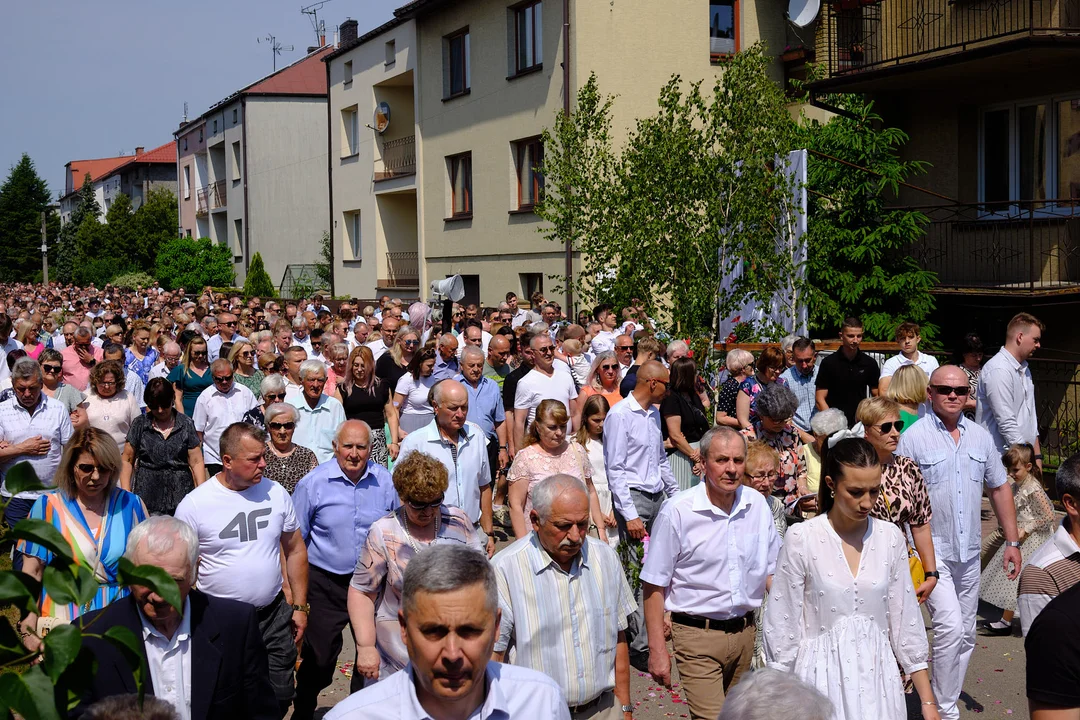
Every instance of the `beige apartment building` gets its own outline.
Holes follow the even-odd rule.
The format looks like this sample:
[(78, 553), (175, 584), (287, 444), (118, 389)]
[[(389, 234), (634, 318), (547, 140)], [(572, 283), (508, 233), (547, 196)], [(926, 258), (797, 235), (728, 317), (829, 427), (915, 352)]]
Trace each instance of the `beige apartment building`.
[[(544, 182), (535, 169), (543, 157), (540, 135), (595, 71), (602, 93), (616, 95), (612, 128), (618, 143), (638, 118), (653, 115), (659, 91), (673, 74), (710, 84), (723, 67), (723, 57), (762, 39), (777, 56), (789, 41), (783, 7), (740, 0), (546, 0), (417, 0), (398, 9), (392, 22), (354, 39), (344, 24), (341, 47), (328, 57), (330, 146), (331, 220), (335, 252), (335, 293), (370, 297), (370, 291), (426, 294), (428, 283), (456, 273), (464, 276), (467, 300), (495, 305), (510, 289), (526, 297), (535, 289), (551, 291), (553, 275), (566, 275), (564, 246), (540, 236), (541, 220), (531, 211)], [(375, 111), (380, 102), (388, 103), (391, 118), (384, 132), (378, 132)], [(415, 224), (407, 217), (415, 206)], [(776, 80), (784, 78), (778, 62)]]

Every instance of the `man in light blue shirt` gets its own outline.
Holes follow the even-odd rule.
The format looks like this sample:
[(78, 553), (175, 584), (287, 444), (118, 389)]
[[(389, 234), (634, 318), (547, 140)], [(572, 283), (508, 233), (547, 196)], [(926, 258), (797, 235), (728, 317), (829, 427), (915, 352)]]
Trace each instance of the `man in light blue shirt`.
[(463, 384), (468, 394), (468, 408), (467, 421), (474, 423), (480, 427), (487, 441), (489, 466), (492, 472), (503, 469), (509, 462), (504, 406), (500, 387), (493, 379), (484, 376), (485, 358), (483, 351), (477, 347), (468, 344), (463, 350), (461, 358), (461, 373), (454, 378)]
[(410, 661), (405, 669), (346, 698), (325, 715), (326, 720), (430, 720), (435, 717), (476, 718), (480, 720), (571, 720), (568, 707), (559, 686), (549, 677), (536, 671), (490, 661), (501, 618), (495, 572), (483, 555), (463, 545), (434, 545), (413, 558), (406, 567), (399, 617)]
[(444, 333), (438, 340), (436, 360), (432, 375), (435, 381), (448, 379), (452, 379), (459, 371), (459, 365), (457, 357), (458, 339), (451, 333)]
[(816, 365), (816, 349), (812, 340), (801, 336), (792, 343), (792, 350), (794, 365), (783, 372), (780, 377), (795, 394), (800, 404), (793, 418), (794, 423), (801, 432), (804, 441), (809, 442), (813, 440), (810, 421), (817, 411), (815, 398), (818, 369)]
[[(370, 427), (361, 420), (343, 422), (334, 441), (335, 457), (314, 469), (297, 484), (292, 497), (301, 533), (308, 550), (309, 571), (307, 600), (311, 610), (302, 653), (303, 660), (297, 674), (293, 717), (302, 720), (313, 717), (320, 691), (332, 683), (335, 664), (342, 647), (342, 631), (349, 620), (347, 600), (349, 583), (372, 523), (397, 507), (399, 503), (389, 470), (370, 460)], [(363, 681), (361, 673), (354, 673), (351, 690), (359, 690)]]
[(336, 399), (328, 396), (323, 393), (327, 377), (326, 366), (321, 360), (306, 360), (301, 364), (298, 372), (301, 382), (303, 392), (287, 395), (287, 401), (297, 408), (299, 418), (293, 439), (295, 443), (313, 451), (320, 463), (325, 463), (335, 456), (333, 441), (339, 428), (346, 419), (342, 404)]
[(945, 365), (932, 372), (928, 393), (934, 413), (924, 416), (902, 435), (896, 452), (917, 462), (927, 487), (933, 512), (930, 524), (939, 577), (927, 602), (934, 629), (932, 686), (943, 720), (958, 720), (957, 702), (975, 643), (980, 576), (981, 522), (981, 499), (984, 486), (1005, 537), (1004, 566), (1010, 580), (1019, 574), (1022, 563), (1013, 497), (999, 453), (988, 431), (962, 414), (969, 390), (966, 373), (957, 366)]
[(445, 505), (458, 507), (466, 513), (477, 529), (486, 535), (482, 540), (486, 545), (489, 557), (494, 553), (494, 539), (492, 535), (492, 490), (486, 438), (478, 425), (466, 421), (469, 408), (469, 396), (464, 386), (456, 380), (445, 380), (433, 386), (432, 403), (436, 418), (424, 427), (408, 434), (402, 443), (398, 458), (399, 463), (414, 451), (421, 451), (440, 461), (447, 469), (450, 482), (444, 498)]

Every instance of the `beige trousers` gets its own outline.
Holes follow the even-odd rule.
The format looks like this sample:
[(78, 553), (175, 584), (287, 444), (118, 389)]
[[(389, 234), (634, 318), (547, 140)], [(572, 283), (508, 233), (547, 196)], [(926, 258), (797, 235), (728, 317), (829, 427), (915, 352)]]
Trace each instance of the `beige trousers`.
[(585, 711), (570, 713), (571, 720), (622, 720), (623, 714), (621, 711), (621, 705), (618, 701), (613, 691), (607, 691), (601, 697), (598, 703)]
[(709, 630), (672, 623), (672, 640), (674, 648), (674, 656), (683, 690), (692, 717), (696, 720), (715, 720), (722, 709), (727, 691), (749, 670), (753, 653), (755, 629), (753, 623), (738, 633), (730, 633), (719, 630)]

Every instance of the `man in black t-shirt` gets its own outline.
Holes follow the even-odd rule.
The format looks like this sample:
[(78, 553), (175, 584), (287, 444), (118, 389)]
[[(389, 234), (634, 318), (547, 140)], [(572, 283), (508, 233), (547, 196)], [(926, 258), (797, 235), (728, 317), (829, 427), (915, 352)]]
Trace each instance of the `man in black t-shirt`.
[(859, 403), (869, 395), (877, 396), (880, 370), (875, 360), (859, 349), (864, 333), (861, 319), (850, 317), (843, 322), (840, 334), (841, 348), (821, 361), (816, 382), (815, 402), (819, 411), (834, 407), (843, 410), (850, 426), (856, 424), (856, 409)]
[(1075, 585), (1052, 600), (1035, 619), (1025, 641), (1027, 692), (1031, 720), (1080, 720), (1080, 585)]

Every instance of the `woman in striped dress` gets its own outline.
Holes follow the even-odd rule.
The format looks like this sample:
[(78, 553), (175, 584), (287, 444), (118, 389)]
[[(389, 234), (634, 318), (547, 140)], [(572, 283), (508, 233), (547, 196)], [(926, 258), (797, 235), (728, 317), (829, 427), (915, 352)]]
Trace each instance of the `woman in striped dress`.
[[(99, 609), (128, 594), (128, 590), (117, 578), (119, 560), (124, 552), (130, 530), (148, 516), (140, 497), (117, 487), (120, 472), (121, 457), (117, 444), (107, 432), (93, 427), (87, 427), (76, 431), (67, 445), (56, 475), (57, 488), (40, 496), (31, 509), (29, 518), (48, 522), (59, 531), (69, 545), (76, 564), (93, 572), (100, 586), (93, 598), (83, 605), (57, 602), (42, 590), (38, 614), (29, 614), (21, 626), (25, 645), (33, 652), (41, 643), (39, 627), (44, 631), (52, 625), (67, 623), (85, 613)], [(54, 553), (41, 545), (21, 540), (16, 549), (23, 554), (23, 571), (40, 581), (46, 566), (58, 558)], [(39, 615), (45, 622), (38, 624)]]

